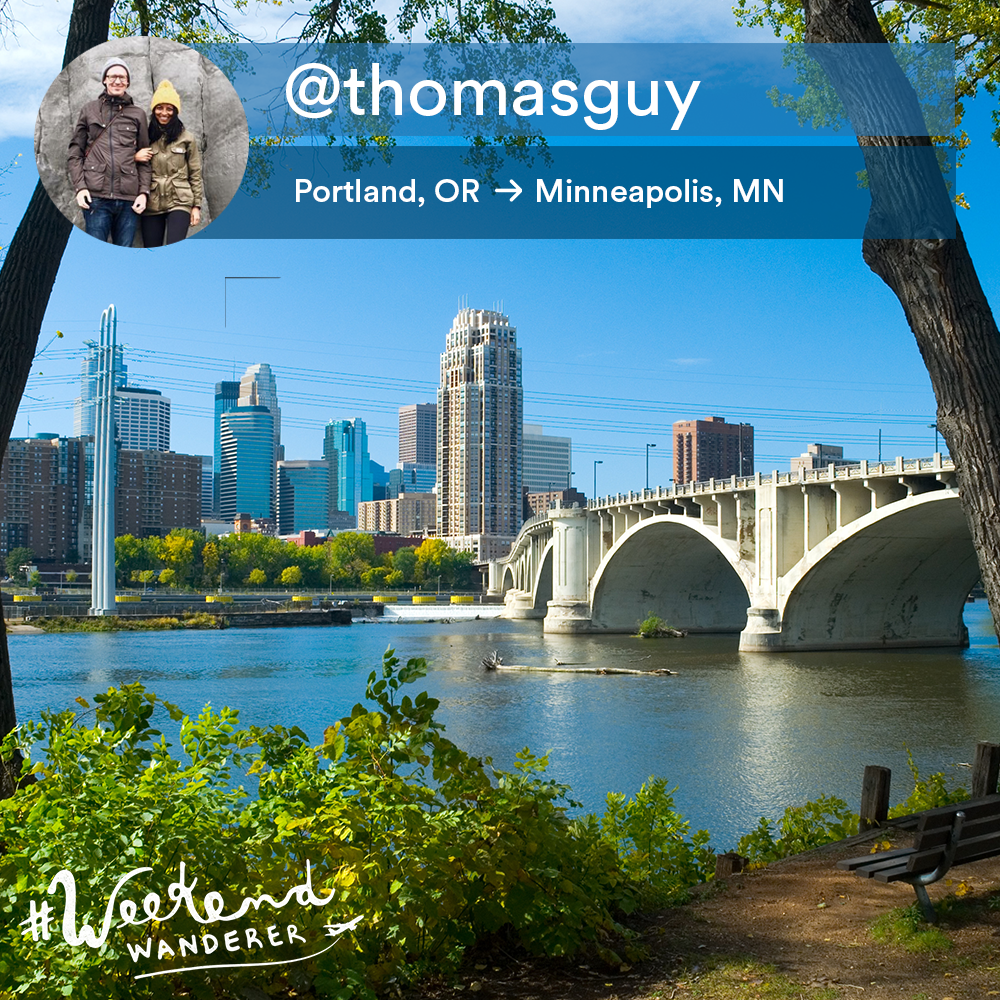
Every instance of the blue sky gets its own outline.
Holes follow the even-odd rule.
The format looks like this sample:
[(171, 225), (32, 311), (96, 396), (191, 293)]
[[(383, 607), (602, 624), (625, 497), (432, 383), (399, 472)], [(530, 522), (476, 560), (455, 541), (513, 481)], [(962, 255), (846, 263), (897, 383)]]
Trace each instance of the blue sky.
[[(573, 439), (575, 483), (589, 495), (597, 459), (599, 493), (642, 488), (646, 443), (657, 443), (650, 460), (650, 480), (664, 485), (671, 474), (669, 426), (675, 420), (716, 414), (755, 425), (758, 469), (782, 468), (811, 442), (842, 444), (849, 457), (875, 459), (879, 427), (883, 429), (883, 456), (931, 454), (934, 401), (923, 365), (896, 298), (864, 265), (857, 240), (831, 241), (192, 241), (157, 252), (122, 251), (73, 232), (44, 321), (39, 357), (14, 432), (71, 432), (82, 341), (95, 335), (103, 307), (115, 301), (133, 383), (163, 390), (174, 402), (173, 446), (178, 452), (211, 453), (212, 384), (260, 360), (276, 369), (287, 457), (318, 457), (327, 420), (361, 416), (369, 423), (371, 457), (389, 467), (396, 462), (396, 408), (434, 398), (440, 349), (461, 295), (477, 308), (500, 302), (516, 326), (523, 357), (526, 420)], [(0, 180), (0, 244), (8, 242), (36, 180), (29, 132), (42, 91), (58, 71), (69, 1), (32, 7), (18, 0), (19, 38), (4, 54), (0, 80), (17, 78), (0, 104), (0, 164), (23, 152), (19, 166)], [(556, 5), (562, 24), (575, 40), (729, 41), (767, 37), (735, 30), (727, 4), (713, 2), (633, 5), (624, 13), (593, 2)], [(967, 113), (966, 126), (974, 142), (958, 178), (974, 209), (959, 216), (987, 294), (995, 304), (1000, 297), (997, 245), (1000, 152), (987, 142), (989, 109), (981, 99)], [(247, 33), (260, 39), (277, 37), (285, 9), (247, 22)], [(222, 323), (225, 274), (280, 274), (280, 281), (229, 283), (227, 322)]]

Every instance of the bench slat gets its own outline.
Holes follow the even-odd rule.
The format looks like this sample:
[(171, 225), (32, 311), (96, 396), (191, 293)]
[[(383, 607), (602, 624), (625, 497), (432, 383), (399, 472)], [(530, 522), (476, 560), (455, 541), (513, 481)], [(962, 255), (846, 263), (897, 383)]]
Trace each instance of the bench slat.
[(967, 820), (973, 820), (1000, 812), (1000, 793), (982, 798), (948, 805), (927, 811), (921, 814), (918, 826), (918, 833), (946, 825), (950, 828), (955, 813), (962, 810), (966, 815)]
[(907, 856), (913, 852), (913, 848), (901, 848), (873, 854), (869, 854), (849, 859), (845, 859), (837, 862), (837, 867), (842, 870), (851, 871), (885, 860)]
[[(959, 840), (953, 864), (962, 864), (994, 854), (1000, 853), (1000, 833), (994, 833), (983, 836)], [(908, 859), (908, 871), (917, 873), (931, 871), (939, 864), (944, 854), (944, 848), (940, 847), (928, 851), (916, 852)]]
[[(914, 851), (919, 852), (947, 845), (950, 841), (952, 825), (948, 825), (918, 834), (914, 843)], [(1000, 832), (1000, 814), (965, 822), (961, 836), (961, 841), (978, 837), (993, 833)]]
[(874, 878), (879, 882), (888, 883), (901, 880), (905, 880), (913, 874), (907, 871), (906, 861), (901, 861), (893, 866), (887, 866), (874, 874)]
[(860, 867), (854, 869), (854, 874), (862, 877), (869, 878), (878, 877), (879, 872), (901, 866), (905, 872), (908, 856), (905, 856), (880, 860), (874, 855), (875, 860), (866, 866)]

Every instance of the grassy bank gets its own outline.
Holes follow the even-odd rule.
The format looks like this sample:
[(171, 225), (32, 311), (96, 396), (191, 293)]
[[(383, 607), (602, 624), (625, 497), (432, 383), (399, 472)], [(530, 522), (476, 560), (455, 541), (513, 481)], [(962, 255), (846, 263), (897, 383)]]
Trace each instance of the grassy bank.
[(32, 618), (29, 623), (49, 633), (182, 630), (187, 629), (218, 629), (226, 626), (219, 617), (203, 612), (185, 614), (180, 617), (165, 617), (149, 618), (110, 616), (88, 617), (78, 617), (60, 616)]

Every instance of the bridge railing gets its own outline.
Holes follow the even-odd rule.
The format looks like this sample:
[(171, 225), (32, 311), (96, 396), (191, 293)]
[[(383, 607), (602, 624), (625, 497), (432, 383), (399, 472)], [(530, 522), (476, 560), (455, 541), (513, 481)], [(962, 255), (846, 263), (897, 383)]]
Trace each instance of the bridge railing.
[[(595, 509), (651, 500), (667, 500), (720, 492), (737, 492), (761, 485), (789, 485), (802, 482), (829, 482), (834, 480), (853, 479), (919, 473), (954, 471), (955, 465), (950, 457), (939, 453), (931, 457), (911, 459), (900, 457), (887, 461), (833, 464), (817, 469), (807, 469), (790, 472), (773, 471), (766, 473), (756, 473), (752, 476), (734, 476), (727, 479), (713, 479), (682, 484), (667, 488), (661, 487), (588, 499), (587, 508)], [(535, 515), (544, 519), (547, 515)]]

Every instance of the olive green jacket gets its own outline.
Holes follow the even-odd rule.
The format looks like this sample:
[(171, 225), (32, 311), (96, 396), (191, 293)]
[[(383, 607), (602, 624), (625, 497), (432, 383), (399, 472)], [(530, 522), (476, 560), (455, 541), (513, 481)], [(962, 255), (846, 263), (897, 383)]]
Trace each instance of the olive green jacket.
[(185, 128), (176, 140), (169, 144), (163, 135), (152, 144), (153, 156), (151, 161), (152, 177), (150, 196), (145, 214), (161, 214), (174, 210), (201, 207), (203, 192), (200, 152), (196, 138)]

